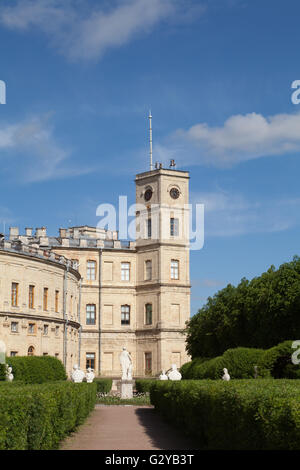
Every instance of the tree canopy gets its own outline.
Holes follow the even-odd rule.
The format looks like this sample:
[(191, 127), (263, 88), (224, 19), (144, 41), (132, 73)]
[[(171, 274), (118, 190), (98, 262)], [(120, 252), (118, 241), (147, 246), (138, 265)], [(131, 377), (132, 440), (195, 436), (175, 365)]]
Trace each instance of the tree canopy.
[(208, 298), (207, 303), (192, 317), (187, 326), (187, 351), (193, 357), (214, 357), (222, 354), (227, 349), (237, 347), (250, 347), (266, 349), (288, 339), (300, 339), (300, 258), (296, 255), (291, 262), (282, 264), (277, 270), (272, 265), (266, 272), (250, 281), (244, 278), (240, 282), (237, 287), (229, 284), (213, 296)]

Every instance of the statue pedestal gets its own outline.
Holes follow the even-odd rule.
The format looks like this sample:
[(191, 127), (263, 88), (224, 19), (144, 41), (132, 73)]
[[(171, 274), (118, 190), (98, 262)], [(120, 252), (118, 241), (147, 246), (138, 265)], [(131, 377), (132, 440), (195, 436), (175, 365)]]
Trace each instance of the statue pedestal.
[(121, 399), (129, 399), (133, 398), (133, 381), (131, 380), (121, 380)]

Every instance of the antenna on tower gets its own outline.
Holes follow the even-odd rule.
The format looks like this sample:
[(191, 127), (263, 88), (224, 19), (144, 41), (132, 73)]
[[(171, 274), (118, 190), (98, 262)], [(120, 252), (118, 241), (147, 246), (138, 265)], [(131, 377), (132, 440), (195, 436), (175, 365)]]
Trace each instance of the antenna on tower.
[(150, 151), (150, 170), (151, 172), (153, 168), (152, 157), (152, 120), (151, 109), (149, 112), (149, 133)]

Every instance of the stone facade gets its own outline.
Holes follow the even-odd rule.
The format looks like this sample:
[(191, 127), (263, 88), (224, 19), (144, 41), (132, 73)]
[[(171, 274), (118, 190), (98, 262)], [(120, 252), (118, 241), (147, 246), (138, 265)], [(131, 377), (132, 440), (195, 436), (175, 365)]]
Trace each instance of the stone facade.
[[(158, 375), (162, 369), (168, 370), (173, 363), (179, 367), (189, 359), (185, 350), (185, 338), (182, 332), (190, 315), (189, 249), (188, 228), (188, 194), (189, 173), (183, 171), (156, 169), (136, 176), (136, 200), (137, 206), (136, 219), (137, 237), (136, 242), (121, 242), (118, 238), (118, 233), (86, 226), (60, 229), (59, 237), (48, 237), (45, 228), (37, 229), (33, 236), (32, 229), (26, 229), (25, 235), (19, 235), (17, 228), (10, 228), (10, 240), (12, 244), (19, 243), (23, 247), (47, 250), (54, 256), (70, 260), (71, 267), (68, 272), (67, 306), (72, 294), (72, 315), (68, 307), (57, 316), (63, 326), (68, 319), (68, 329), (76, 331), (66, 345), (67, 355), (65, 359), (69, 371), (76, 360), (84, 370), (88, 367), (94, 368), (97, 374), (120, 377), (119, 355), (124, 345), (131, 354), (134, 367), (133, 376)], [(44, 286), (49, 286), (49, 295), (55, 295), (56, 290), (63, 291), (63, 281), (66, 268), (52, 261), (30, 259), (24, 255), (20, 255), (23, 261), (22, 274), (18, 277), (24, 280), (24, 296), (19, 307), (18, 314), (34, 315), (38, 312), (29, 311), (26, 290), (29, 284), (35, 281), (40, 294)], [(3, 315), (11, 313), (9, 294), (11, 284), (18, 271), (15, 260), (19, 256), (14, 254), (14, 261), (10, 262), (10, 278), (4, 285), (4, 272), (0, 270), (0, 287), (5, 293), (7, 304), (3, 305)], [(36, 354), (64, 354), (63, 340), (59, 350), (57, 338), (46, 342), (36, 338), (35, 347)], [(12, 335), (9, 331), (10, 345), (21, 354), (25, 354), (31, 338)], [(31, 263), (36, 263), (38, 268), (30, 270)], [(41, 316), (45, 314), (39, 304), (38, 311)], [(51, 313), (55, 318), (51, 297)], [(152, 232), (149, 237), (149, 219)]]

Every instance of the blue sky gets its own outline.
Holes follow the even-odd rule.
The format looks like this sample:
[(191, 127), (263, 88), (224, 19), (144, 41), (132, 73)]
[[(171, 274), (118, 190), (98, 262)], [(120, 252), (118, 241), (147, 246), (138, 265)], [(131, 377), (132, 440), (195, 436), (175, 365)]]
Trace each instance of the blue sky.
[(300, 168), (300, 106), (291, 102), (291, 83), (300, 78), (299, 27), (300, 4), (295, 0), (125, 0), (121, 1), (61, 0), (2, 0), (0, 4), (0, 77), (7, 85), (7, 103), (0, 106), (0, 151), (1, 173), (0, 227), (12, 225), (33, 227), (46, 226), (53, 236), (61, 225), (97, 224), (96, 207), (103, 202), (117, 204), (118, 195), (128, 195), (130, 202), (134, 202), (134, 175), (148, 168), (148, 111), (151, 106), (153, 121), (154, 158), (167, 164), (170, 158), (175, 158), (179, 169), (189, 169), (191, 176), (191, 200), (205, 204), (205, 243), (203, 249), (191, 252), (192, 314), (205, 302), (206, 298), (230, 282), (235, 284), (244, 276), (248, 278), (258, 275), (272, 264), (276, 266), (299, 254), (300, 204), (299, 172)]

